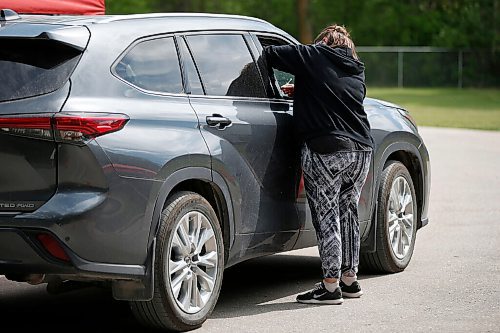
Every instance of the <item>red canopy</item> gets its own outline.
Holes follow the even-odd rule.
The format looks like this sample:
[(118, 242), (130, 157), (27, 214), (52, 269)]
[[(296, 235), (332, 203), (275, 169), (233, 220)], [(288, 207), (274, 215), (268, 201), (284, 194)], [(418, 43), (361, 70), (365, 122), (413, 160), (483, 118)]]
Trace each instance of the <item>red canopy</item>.
[(0, 9), (11, 9), (20, 14), (22, 13), (45, 14), (62, 14), (85, 15), (101, 15), (105, 14), (105, 0), (0, 0)]

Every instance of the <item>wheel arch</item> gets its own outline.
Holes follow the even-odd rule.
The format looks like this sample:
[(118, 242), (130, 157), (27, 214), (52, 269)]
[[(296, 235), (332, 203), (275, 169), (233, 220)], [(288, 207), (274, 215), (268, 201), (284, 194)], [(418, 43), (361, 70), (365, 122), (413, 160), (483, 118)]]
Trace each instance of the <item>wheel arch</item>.
[(411, 137), (405, 137), (406, 141), (401, 141), (402, 138), (395, 142), (388, 144), (378, 158), (379, 163), (376, 167), (376, 180), (373, 194), (375, 202), (379, 186), (380, 176), (388, 162), (393, 161), (397, 161), (403, 164), (408, 170), (411, 175), (417, 197), (418, 227), (419, 229), (422, 225), (421, 218), (425, 192), (425, 188), (424, 183), (425, 179), (422, 156), (421, 155), (419, 149), (421, 142), (417, 137), (412, 135)]
[(207, 200), (215, 211), (221, 227), (223, 235), (224, 247), (224, 254), (225, 262), (227, 261), (229, 253), (229, 245), (233, 237), (231, 232), (235, 228), (231, 228), (228, 205), (227, 201), (222, 190), (216, 183), (200, 179), (187, 179), (177, 184), (170, 192), (163, 206), (162, 211), (165, 207), (168, 199), (172, 194), (182, 191), (190, 191), (198, 194)]
[(380, 182), (380, 176), (388, 162), (392, 160), (400, 162), (408, 169), (413, 181), (417, 198), (417, 229), (422, 226), (421, 216), (422, 214), (422, 206), (425, 194), (424, 177), (422, 164), (423, 162), (417, 146), (411, 142), (405, 141), (404, 142), (398, 141), (387, 145), (376, 158), (379, 162), (374, 166), (376, 179), (372, 193), (372, 200), (373, 204), (372, 209), (370, 228), (362, 241), (361, 248), (361, 252), (368, 253), (372, 253), (376, 251), (376, 233), (377, 225), (376, 212), (378, 208), (377, 199)]
[(227, 258), (230, 246), (234, 240), (234, 220), (233, 207), (229, 190), (223, 178), (217, 173), (207, 168), (201, 167), (186, 167), (173, 172), (163, 183), (160, 188), (155, 204), (149, 237), (149, 245), (151, 253), (154, 253), (154, 240), (158, 232), (160, 217), (169, 197), (174, 193), (181, 191), (190, 191), (198, 194), (205, 198), (212, 206), (219, 220), (223, 234), (225, 253), (225, 258)]

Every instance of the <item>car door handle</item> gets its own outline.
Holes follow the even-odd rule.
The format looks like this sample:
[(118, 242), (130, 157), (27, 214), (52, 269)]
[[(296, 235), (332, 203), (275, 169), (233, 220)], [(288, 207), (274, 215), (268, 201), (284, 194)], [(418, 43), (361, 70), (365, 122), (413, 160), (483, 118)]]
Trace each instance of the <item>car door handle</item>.
[(222, 116), (218, 114), (214, 114), (211, 116), (207, 116), (206, 119), (207, 124), (211, 127), (216, 127), (219, 129), (223, 129), (228, 126), (232, 123), (230, 119)]

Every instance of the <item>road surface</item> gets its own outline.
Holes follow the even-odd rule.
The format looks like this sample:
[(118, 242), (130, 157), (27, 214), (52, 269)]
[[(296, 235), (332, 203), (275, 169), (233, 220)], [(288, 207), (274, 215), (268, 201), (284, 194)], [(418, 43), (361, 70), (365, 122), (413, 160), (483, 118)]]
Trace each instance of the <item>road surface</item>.
[[(414, 255), (408, 268), (402, 273), (390, 275), (359, 275), (365, 294), (361, 299), (346, 299), (342, 306), (315, 306), (298, 304), (294, 300), (296, 294), (308, 290), (319, 280), (321, 272), (317, 250), (313, 248), (253, 260), (226, 270), (222, 292), (216, 310), (201, 329), (194, 331), (199, 333), (210, 332), (376, 332), (413, 331), (466, 332), (500, 332), (500, 132), (488, 132), (451, 129), (421, 128), (421, 133), (430, 151), (432, 168), (430, 224), (418, 232)], [(2, 327), (48, 330), (54, 333), (71, 331), (148, 332), (134, 321), (126, 302), (114, 301), (106, 290), (91, 288), (57, 296), (48, 296), (43, 286), (19, 284), (0, 278), (0, 315)]]

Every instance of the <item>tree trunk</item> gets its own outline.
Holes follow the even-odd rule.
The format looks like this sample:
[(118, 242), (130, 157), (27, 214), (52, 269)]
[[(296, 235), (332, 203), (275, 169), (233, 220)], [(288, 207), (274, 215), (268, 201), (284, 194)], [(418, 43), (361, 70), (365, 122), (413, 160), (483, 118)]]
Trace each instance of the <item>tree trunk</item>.
[[(498, 13), (500, 8), (499, 4), (497, 0), (494, 0), (493, 5), (493, 29), (492, 48), (492, 52), (494, 53), (500, 51), (500, 48), (498, 47), (498, 43), (500, 40), (500, 33), (498, 25)], [(492, 59), (496, 59), (495, 57)]]
[(311, 24), (309, 18), (310, 18), (309, 11), (309, 0), (296, 0), (296, 6), (298, 17), (299, 38), (300, 42), (305, 43), (303, 44), (311, 43), (313, 38), (312, 33), (312, 29)]
[(177, 7), (176, 10), (182, 12), (188, 12), (192, 11), (191, 8), (191, 0), (182, 0), (177, 2), (176, 7)]
[(191, 11), (192, 5), (191, 0), (172, 0), (168, 1), (162, 0), (155, 0), (153, 3), (153, 7), (156, 11), (163, 12), (187, 12)]
[(208, 0), (198, 0), (196, 3), (196, 11), (201, 13), (206, 12), (206, 1)]

